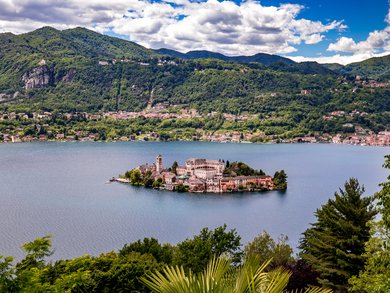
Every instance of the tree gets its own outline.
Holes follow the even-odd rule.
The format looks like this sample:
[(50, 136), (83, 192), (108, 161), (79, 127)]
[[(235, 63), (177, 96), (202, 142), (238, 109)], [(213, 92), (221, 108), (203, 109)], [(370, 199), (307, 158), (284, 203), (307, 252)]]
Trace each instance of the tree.
[(173, 250), (174, 250), (172, 246), (168, 244), (161, 245), (156, 238), (144, 238), (143, 241), (139, 240), (130, 244), (126, 244), (119, 252), (119, 256), (124, 256), (132, 252), (137, 252), (143, 254), (149, 254), (153, 256), (159, 263), (172, 264)]
[(273, 179), (275, 187), (275, 189), (286, 190), (287, 188), (287, 175), (284, 170), (279, 171), (275, 172)]
[(176, 172), (176, 170), (178, 166), (178, 165), (177, 161), (174, 161), (172, 165), (171, 169), (174, 174), (178, 174)]
[[(381, 191), (376, 194), (375, 197), (378, 201), (378, 203), (382, 217), (383, 221), (383, 225), (384, 225), (386, 229), (390, 229), (390, 175), (388, 175), (387, 180), (389, 180), (379, 185), (382, 187)], [(390, 169), (390, 155), (386, 155), (388, 156), (385, 156), (385, 162), (383, 166), (385, 168)]]
[[(367, 262), (363, 270), (358, 275), (351, 278), (350, 281), (353, 290), (361, 292), (378, 292), (385, 293), (389, 291), (390, 285), (390, 204), (390, 175), (388, 175), (387, 181), (379, 185), (383, 188), (375, 195), (381, 216), (381, 220), (377, 222), (372, 223), (371, 234), (372, 236), (370, 240), (366, 243), (364, 256), (366, 257)], [(390, 169), (390, 155), (387, 155), (383, 167)]]
[(140, 171), (141, 170), (135, 169), (133, 169), (130, 176), (130, 180), (132, 184), (136, 184), (136, 185), (141, 183), (142, 179), (142, 175)]
[(277, 242), (265, 231), (257, 236), (250, 242), (245, 246), (244, 251), (244, 255), (245, 259), (257, 256), (262, 263), (272, 258), (272, 260), (268, 268), (273, 269), (279, 267), (286, 267), (291, 264), (292, 264), (293, 260), (292, 254), (293, 252), (292, 248), (287, 244), (288, 238), (286, 235), (281, 235)]
[(52, 255), (51, 245), (51, 241), (52, 235), (48, 235), (41, 238), (35, 239), (34, 241), (26, 243), (21, 246), (27, 253), (24, 259), (19, 262), (16, 266), (18, 272), (29, 269), (39, 267), (37, 268), (44, 266), (45, 262), (45, 257)]
[[(141, 254), (136, 252), (132, 252), (124, 256), (115, 258), (108, 270), (101, 269), (97, 267), (93, 275), (95, 284), (94, 290), (88, 291), (80, 291), (83, 292), (148, 292), (146, 286), (141, 282), (141, 278), (151, 273), (161, 269), (161, 265), (149, 254)], [(98, 262), (101, 257), (99, 257)]]
[(302, 292), (301, 290), (308, 287), (319, 286), (318, 279), (319, 275), (318, 272), (313, 269), (312, 266), (302, 259), (297, 259), (291, 264), (286, 267), (292, 274), (289, 280), (289, 282), (286, 288), (288, 292)]
[(320, 284), (330, 289), (345, 291), (348, 286), (348, 279), (352, 276), (357, 275), (364, 265), (366, 259), (364, 255), (364, 246), (370, 237), (369, 227), (368, 223), (373, 219), (376, 213), (372, 206), (372, 197), (363, 197), (364, 187), (360, 187), (359, 183), (357, 179), (352, 178), (344, 184), (345, 190), (340, 189), (339, 193), (335, 192), (335, 199), (331, 199), (319, 209), (315, 213), (317, 220), (311, 227), (304, 232), (301, 240), (300, 247), (302, 251), (300, 256), (318, 271), (320, 275), (319, 280)]
[(352, 276), (349, 281), (352, 286), (353, 291), (362, 292), (389, 293), (390, 285), (390, 232), (384, 225), (382, 220), (376, 223), (373, 223), (372, 230), (372, 238), (366, 243), (364, 256), (367, 260), (363, 270), (361, 270), (358, 276)]
[(53, 253), (51, 249), (51, 235), (40, 238), (34, 240), (34, 241), (26, 243), (21, 246), (27, 253), (24, 259), (17, 263), (15, 268), (16, 276), (15, 280), (18, 287), (25, 289), (25, 292), (31, 292), (33, 288), (37, 287), (40, 282), (39, 277), (35, 277), (39, 275), (39, 271), (45, 267), (45, 258)]
[(13, 262), (14, 258), (12, 257), (5, 257), (0, 255), (0, 292), (15, 292), (16, 288), (15, 275), (15, 269), (13, 265)]
[(241, 244), (240, 242), (241, 238), (237, 233), (235, 229), (226, 232), (227, 227), (225, 223), (224, 225), (213, 230), (209, 230), (208, 228), (203, 228), (200, 232), (200, 234), (195, 236), (191, 239), (187, 239), (177, 245), (178, 250), (175, 256), (175, 263), (182, 266), (187, 269), (191, 269), (195, 273), (201, 272), (206, 266), (209, 260), (211, 260), (214, 256), (218, 257), (222, 255), (232, 258), (233, 262), (238, 263), (240, 262), (242, 253), (240, 248)]

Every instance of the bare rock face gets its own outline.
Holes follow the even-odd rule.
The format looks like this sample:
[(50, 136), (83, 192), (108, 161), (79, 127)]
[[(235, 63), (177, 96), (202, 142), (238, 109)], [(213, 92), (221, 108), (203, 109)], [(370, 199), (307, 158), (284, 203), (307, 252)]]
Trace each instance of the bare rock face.
[(73, 79), (76, 73), (76, 69), (69, 69), (65, 76), (63, 76), (61, 80), (64, 82), (71, 82)]
[(22, 96), (20, 92), (18, 91), (17, 91), (13, 93), (0, 93), (0, 101), (5, 101), (18, 98), (18, 97)]
[(28, 72), (27, 72), (23, 75), (22, 80), (24, 82), (25, 88), (26, 90), (45, 87), (50, 84), (52, 78), (52, 74), (49, 68), (45, 65), (34, 68)]
[(0, 93), (0, 101), (2, 101), (7, 99), (10, 97), (8, 95), (4, 93)]

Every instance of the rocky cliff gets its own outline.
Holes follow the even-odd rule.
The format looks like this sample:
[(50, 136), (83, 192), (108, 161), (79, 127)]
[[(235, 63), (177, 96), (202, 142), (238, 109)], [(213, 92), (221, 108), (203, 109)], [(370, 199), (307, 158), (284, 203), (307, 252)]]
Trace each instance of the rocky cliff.
[(24, 82), (24, 86), (26, 90), (45, 87), (51, 83), (53, 75), (50, 69), (45, 65), (41, 66), (38, 66), (27, 72), (22, 76), (22, 81)]
[[(22, 76), (22, 80), (24, 84), (24, 89), (28, 90), (36, 88), (42, 88), (51, 85), (55, 85), (55, 83), (59, 81), (66, 82), (71, 82), (75, 76), (76, 72), (76, 69), (62, 70), (61, 69), (60, 73), (55, 74), (49, 67), (44, 64), (40, 64), (40, 66), (36, 67), (31, 70), (27, 72)], [(56, 74), (57, 78), (53, 78)]]

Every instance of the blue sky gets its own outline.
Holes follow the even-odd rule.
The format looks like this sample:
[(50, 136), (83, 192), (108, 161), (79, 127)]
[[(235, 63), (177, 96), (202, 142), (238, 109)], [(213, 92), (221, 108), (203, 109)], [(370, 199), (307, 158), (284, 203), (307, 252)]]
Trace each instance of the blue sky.
[(286, 56), (298, 61), (312, 60), (320, 62), (336, 62), (345, 64), (362, 60), (372, 57), (390, 54), (390, 17), (388, 0), (288, 0), (284, 1), (266, 0), (259, 1), (177, 0), (155, 0), (151, 1), (141, 0), (67, 0), (0, 0), (0, 32), (24, 33), (48, 25), (60, 29), (82, 26), (99, 32), (133, 41), (150, 48), (159, 48), (164, 47), (184, 52), (191, 50), (208, 50), (230, 55), (251, 55), (259, 52)]
[[(373, 0), (369, 1), (363, 0), (362, 1), (358, 0), (354, 1), (348, 0), (338, 0), (316, 1), (302, 0), (295, 2), (305, 6), (301, 14), (302, 18), (315, 19), (326, 21), (329, 19), (344, 20), (344, 24), (348, 26), (343, 32), (339, 32), (333, 31), (328, 33), (326, 41), (322, 42), (316, 46), (311, 47), (307, 46), (302, 46), (300, 53), (307, 56), (315, 56), (315, 54), (320, 53), (330, 56), (331, 52), (326, 52), (327, 45), (330, 43), (328, 41), (335, 41), (342, 36), (353, 38), (356, 42), (365, 40), (371, 31), (386, 29), (386, 22), (384, 21), (388, 12), (389, 5), (387, 0)], [(279, 1), (262, 1), (262, 3), (274, 4)]]

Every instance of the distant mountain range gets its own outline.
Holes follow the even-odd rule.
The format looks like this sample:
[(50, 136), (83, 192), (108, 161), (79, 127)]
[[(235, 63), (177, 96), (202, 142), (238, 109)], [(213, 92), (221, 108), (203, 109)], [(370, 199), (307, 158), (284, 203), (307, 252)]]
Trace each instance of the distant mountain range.
[(267, 66), (271, 65), (271, 64), (279, 62), (291, 65), (297, 63), (290, 59), (276, 55), (272, 55), (263, 53), (259, 53), (255, 55), (251, 56), (237, 56), (231, 57), (218, 53), (203, 50), (191, 51), (185, 53), (181, 53), (177, 51), (163, 48), (163, 49), (154, 50), (155, 52), (163, 55), (166, 55), (177, 58), (188, 59), (186, 60), (194, 59), (211, 58), (231, 62), (248, 63), (255, 62), (260, 63)]
[(189, 60), (204, 59), (209, 58), (216, 59), (228, 62), (247, 63), (258, 63), (273, 69), (292, 72), (297, 72), (305, 74), (336, 74), (332, 70), (315, 62), (304, 62), (298, 63), (288, 58), (270, 54), (260, 53), (250, 56), (226, 56), (220, 53), (217, 53), (204, 50), (190, 51), (186, 53), (183, 53), (173, 50), (163, 48), (161, 49), (155, 50), (156, 53), (182, 59)]

